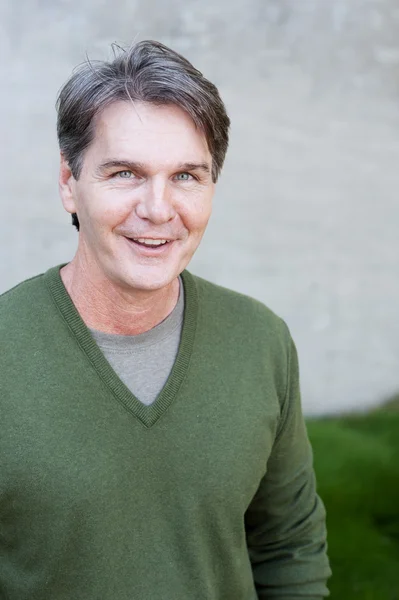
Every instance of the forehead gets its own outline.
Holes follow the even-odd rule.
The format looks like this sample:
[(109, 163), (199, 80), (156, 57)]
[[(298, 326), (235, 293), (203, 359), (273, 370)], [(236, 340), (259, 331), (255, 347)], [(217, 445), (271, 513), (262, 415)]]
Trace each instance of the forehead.
[(171, 105), (165, 105), (159, 106), (146, 103), (134, 103), (121, 101), (112, 104), (104, 109), (94, 120), (94, 139), (87, 151), (88, 158), (100, 160), (106, 157), (114, 159), (122, 157), (133, 161), (169, 163), (176, 161), (183, 162), (209, 162), (211, 158), (205, 136), (202, 131), (197, 128), (188, 114), (177, 106)]

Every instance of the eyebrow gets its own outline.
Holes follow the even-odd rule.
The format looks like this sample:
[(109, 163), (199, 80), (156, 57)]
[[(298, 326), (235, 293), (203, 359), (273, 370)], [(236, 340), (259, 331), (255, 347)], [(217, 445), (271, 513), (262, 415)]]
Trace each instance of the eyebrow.
[(209, 174), (210, 172), (210, 168), (207, 162), (196, 163), (186, 162), (188, 163), (183, 163), (179, 165), (178, 166), (178, 170), (199, 170), (204, 171), (204, 172)]
[(107, 170), (112, 168), (121, 167), (134, 171), (137, 170), (144, 170), (144, 164), (139, 162), (133, 162), (128, 160), (122, 159), (117, 160), (113, 159), (105, 162), (99, 165), (96, 169), (97, 173), (102, 173)]
[[(123, 159), (119, 159), (117, 160), (109, 160), (99, 165), (96, 170), (98, 173), (102, 173), (107, 170), (113, 168), (119, 167), (123, 167), (129, 170), (134, 171), (146, 171), (146, 164), (139, 162), (133, 162), (129, 160)], [(196, 170), (197, 171), (202, 171), (208, 174), (211, 172), (210, 166), (205, 162), (196, 163), (192, 162), (187, 162), (178, 164), (176, 170), (181, 171), (185, 170), (190, 171)]]

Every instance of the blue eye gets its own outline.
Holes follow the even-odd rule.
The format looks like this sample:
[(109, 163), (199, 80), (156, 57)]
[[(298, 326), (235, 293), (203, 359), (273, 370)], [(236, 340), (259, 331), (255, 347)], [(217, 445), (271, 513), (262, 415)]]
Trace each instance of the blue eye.
[(188, 173), (185, 172), (181, 173), (180, 173), (176, 176), (179, 181), (188, 181), (188, 180), (193, 177)]
[(121, 171), (116, 174), (118, 176), (121, 178), (125, 178), (127, 179), (132, 177), (133, 175), (134, 174), (130, 171), (126, 170), (122, 171)]

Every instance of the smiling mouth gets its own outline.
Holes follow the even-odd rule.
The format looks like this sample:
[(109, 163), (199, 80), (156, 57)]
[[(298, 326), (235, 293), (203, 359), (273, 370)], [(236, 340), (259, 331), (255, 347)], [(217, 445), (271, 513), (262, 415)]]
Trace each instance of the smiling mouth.
[(129, 242), (137, 246), (155, 251), (158, 251), (166, 246), (170, 245), (174, 240), (161, 239), (139, 238), (133, 238), (125, 237)]

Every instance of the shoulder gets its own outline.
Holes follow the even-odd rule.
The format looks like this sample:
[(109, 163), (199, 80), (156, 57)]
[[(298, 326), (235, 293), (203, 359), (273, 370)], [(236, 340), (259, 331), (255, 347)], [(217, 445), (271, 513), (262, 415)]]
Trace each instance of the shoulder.
[(231, 374), (231, 369), (248, 382), (248, 389), (266, 390), (270, 402), (274, 391), (281, 407), (285, 398), (293, 344), (289, 329), (284, 320), (263, 303), (249, 296), (210, 282), (200, 277), (189, 274), (197, 291), (198, 303), (197, 339), (209, 363), (213, 364)]
[(21, 325), (26, 327), (26, 323), (33, 320), (34, 316), (37, 311), (42, 311), (49, 295), (44, 284), (44, 278), (43, 274), (39, 274), (21, 282), (0, 295), (0, 330), (3, 331), (10, 328), (14, 329)]
[(234, 319), (258, 325), (262, 324), (285, 334), (287, 331), (287, 327), (283, 319), (276, 314), (273, 310), (260, 301), (252, 297), (211, 282), (196, 275), (190, 274), (190, 276), (193, 280), (197, 290), (199, 301), (201, 306), (205, 305), (207, 309), (211, 309), (215, 318), (221, 318)]
[(267, 347), (272, 346), (285, 352), (290, 344), (291, 336), (285, 321), (266, 305), (258, 300), (249, 296), (213, 283), (190, 273), (189, 276), (193, 279), (198, 295), (199, 309), (207, 320), (212, 323), (212, 327), (221, 330), (227, 330), (231, 333), (240, 336), (243, 340), (250, 339), (254, 344), (267, 341)]
[(23, 302), (29, 298), (32, 293), (42, 286), (43, 272), (20, 282), (11, 288), (0, 294), (0, 310), (2, 310), (22, 301)]

